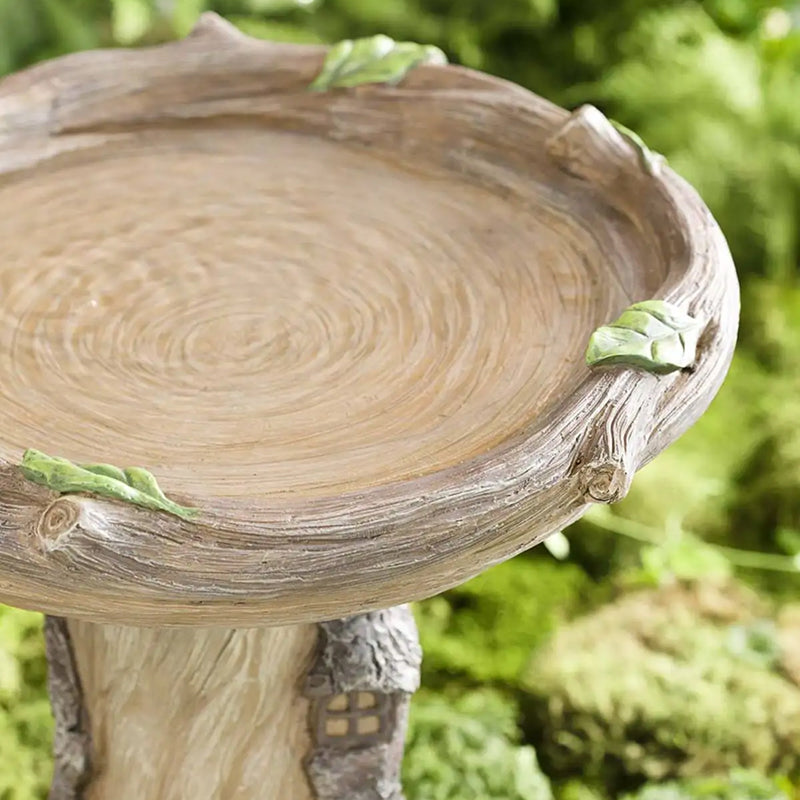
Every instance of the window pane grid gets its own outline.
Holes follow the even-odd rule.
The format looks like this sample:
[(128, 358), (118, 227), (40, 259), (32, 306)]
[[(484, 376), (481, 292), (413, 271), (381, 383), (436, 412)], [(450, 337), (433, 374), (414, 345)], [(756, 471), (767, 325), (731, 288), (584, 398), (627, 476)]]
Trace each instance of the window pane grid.
[(390, 698), (379, 692), (354, 691), (331, 697), (321, 705), (318, 721), (318, 730), (322, 739), (332, 744), (349, 742), (351, 743), (375, 741), (376, 737), (382, 737), (387, 729)]
[(366, 716), (378, 716), (383, 711), (382, 707), (373, 707), (371, 708), (344, 710), (340, 710), (328, 711), (327, 714), (330, 718), (358, 718)]
[(374, 715), (379, 715), (385, 708), (387, 704), (387, 698), (383, 696), (374, 697), (374, 701), (372, 705), (365, 705), (359, 706), (359, 696), (365, 694), (362, 692), (352, 692), (343, 696), (347, 698), (346, 705), (340, 708), (334, 706), (334, 701), (329, 701), (327, 712), (328, 716), (335, 717), (341, 717), (345, 716), (356, 717), (360, 717)]

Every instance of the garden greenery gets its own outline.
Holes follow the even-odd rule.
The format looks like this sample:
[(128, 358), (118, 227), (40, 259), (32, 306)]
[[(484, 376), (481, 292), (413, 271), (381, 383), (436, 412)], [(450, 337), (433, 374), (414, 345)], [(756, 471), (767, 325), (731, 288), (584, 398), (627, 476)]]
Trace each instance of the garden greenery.
[[(404, 772), (408, 800), (739, 800), (787, 800), (800, 773), (800, 647), (800, 611), (784, 602), (797, 594), (800, 557), (800, 350), (800, 24), (800, 4), (794, 0), (299, 0), (0, 0), (0, 75), (73, 51), (99, 47), (152, 45), (187, 34), (202, 11), (215, 10), (250, 35), (283, 41), (326, 42), (379, 34), (439, 46), (451, 61), (511, 79), (566, 108), (590, 102), (637, 133), (699, 191), (724, 229), (740, 275), (743, 295), (741, 342), (728, 381), (706, 415), (688, 434), (638, 474), (629, 498), (612, 510), (599, 509), (566, 532), (571, 553), (559, 562), (541, 547), (416, 608), (425, 656), (424, 689), (414, 700)], [(51, 726), (45, 694), (45, 667), (39, 614), (0, 608), (0, 800), (36, 800), (47, 795)]]

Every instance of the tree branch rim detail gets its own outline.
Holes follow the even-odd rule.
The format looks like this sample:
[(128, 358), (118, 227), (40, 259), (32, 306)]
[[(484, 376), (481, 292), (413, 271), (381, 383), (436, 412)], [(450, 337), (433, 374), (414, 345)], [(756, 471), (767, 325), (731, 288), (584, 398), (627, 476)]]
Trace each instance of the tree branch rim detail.
[[(325, 47), (276, 44), (250, 39), (213, 15), (205, 15), (195, 32), (182, 42), (153, 48), (81, 53), (36, 66), (0, 82), (0, 178), (20, 179), (54, 159), (90, 158), (109, 141), (127, 143), (135, 130), (182, 130), (188, 120), (201, 126), (247, 124), (320, 137), (349, 152), (379, 152), (386, 163), (433, 176), (459, 174), (509, 198), (525, 190), (519, 172), (525, 168), (531, 193), (540, 181), (558, 201), (553, 213), (571, 216), (581, 204), (641, 235), (613, 268), (605, 260), (613, 250), (607, 228), (579, 229), (603, 254), (603, 267), (588, 264), (604, 297), (585, 321), (583, 339), (566, 348), (562, 390), (544, 410), (497, 445), (461, 462), (429, 473), (331, 495), (239, 499), (187, 496), (161, 477), (165, 492), (179, 507), (203, 509), (191, 520), (93, 495), (59, 493), (24, 479), (15, 463), (0, 464), (0, 510), (14, 527), (0, 537), (0, 574), (5, 579), (1, 601), (51, 614), (105, 623), (186, 626), (284, 624), (340, 618), (437, 594), (536, 544), (579, 517), (592, 502), (615, 502), (624, 496), (636, 471), (696, 422), (720, 387), (733, 355), (740, 300), (734, 267), (720, 230), (693, 189), (664, 165), (650, 175), (632, 146), (597, 109), (585, 106), (570, 113), (517, 86), (461, 67), (416, 63), (397, 85), (378, 83), (321, 92), (309, 91), (329, 52)], [(691, 373), (679, 370), (657, 377), (638, 370), (589, 370), (583, 359), (587, 338), (597, 326), (642, 299), (672, 304), (704, 323)], [(513, 143), (503, 156), (491, 141), (501, 130)], [(120, 76), (97, 84), (96, 74)], [(425, 120), (430, 137), (416, 135)], [(631, 253), (650, 253), (635, 265)]]

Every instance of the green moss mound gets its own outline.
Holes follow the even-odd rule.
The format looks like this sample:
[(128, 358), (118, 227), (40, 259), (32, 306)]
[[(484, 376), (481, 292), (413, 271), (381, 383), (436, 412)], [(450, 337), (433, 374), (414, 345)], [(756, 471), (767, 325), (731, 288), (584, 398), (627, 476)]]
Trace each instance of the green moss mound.
[(562, 629), (537, 655), (526, 675), (525, 728), (549, 776), (566, 778), (578, 774), (618, 792), (646, 781), (698, 778), (745, 767), (767, 774), (800, 774), (800, 689), (785, 668), (781, 632), (753, 593), (731, 584), (669, 587), (632, 594)]
[(553, 800), (549, 782), (539, 769), (534, 748), (518, 744), (517, 711), (514, 702), (494, 691), (480, 690), (449, 698), (423, 691), (413, 697), (403, 776), (405, 792), (409, 800)]

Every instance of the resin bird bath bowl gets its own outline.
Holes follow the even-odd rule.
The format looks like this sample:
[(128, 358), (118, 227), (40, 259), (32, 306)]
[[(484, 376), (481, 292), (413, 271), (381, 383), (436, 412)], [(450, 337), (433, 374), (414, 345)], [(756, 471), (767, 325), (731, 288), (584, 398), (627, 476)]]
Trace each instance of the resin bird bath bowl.
[[(593, 107), (568, 113), (514, 85), (441, 62), (434, 51), (342, 88), (319, 81), (327, 49), (254, 41), (209, 14), (186, 41), (152, 49), (82, 52), (24, 71), (0, 83), (0, 458), (0, 601), (45, 612), (56, 728), (53, 799), (397, 800), (406, 709), (418, 681), (419, 647), (406, 603), (443, 591), (532, 546), (579, 517), (592, 502), (612, 503), (625, 495), (633, 474), (701, 416), (723, 380), (734, 346), (739, 303), (735, 273), (722, 234), (693, 190), (666, 167), (655, 167)], [(661, 376), (629, 365), (590, 369), (583, 355), (593, 331), (645, 300), (662, 301), (697, 321), (699, 342), (683, 368)]]

